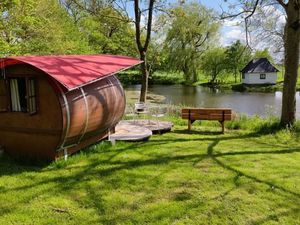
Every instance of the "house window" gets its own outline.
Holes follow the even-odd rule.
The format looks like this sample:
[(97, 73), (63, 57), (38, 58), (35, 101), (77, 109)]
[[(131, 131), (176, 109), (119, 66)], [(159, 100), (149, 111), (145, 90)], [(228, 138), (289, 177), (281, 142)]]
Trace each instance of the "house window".
[(266, 79), (266, 74), (260, 74), (260, 79)]
[(242, 79), (245, 79), (245, 75), (246, 74), (242, 73)]
[(16, 112), (22, 112), (35, 113), (37, 110), (36, 103), (36, 99), (35, 80), (32, 78), (19, 77), (17, 78), (12, 78), (9, 80), (10, 88), (11, 111)]

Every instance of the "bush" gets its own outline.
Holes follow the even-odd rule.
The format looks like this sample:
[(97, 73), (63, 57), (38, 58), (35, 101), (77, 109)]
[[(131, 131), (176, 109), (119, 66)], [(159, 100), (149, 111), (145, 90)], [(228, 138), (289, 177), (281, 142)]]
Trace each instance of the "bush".
[(226, 123), (226, 127), (229, 129), (235, 130), (240, 129), (253, 131), (260, 134), (271, 133), (275, 133), (279, 130), (282, 129), (279, 118), (275, 117), (262, 118), (258, 116), (251, 117), (244, 115), (238, 115), (235, 119)]

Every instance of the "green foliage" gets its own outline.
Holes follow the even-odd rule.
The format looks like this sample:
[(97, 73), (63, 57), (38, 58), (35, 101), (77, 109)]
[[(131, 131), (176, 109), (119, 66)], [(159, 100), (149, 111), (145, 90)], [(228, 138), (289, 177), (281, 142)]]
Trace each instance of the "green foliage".
[(98, 53), (120, 54), (123, 55), (136, 56), (137, 53), (136, 50), (134, 38), (134, 31), (128, 22), (123, 20), (123, 19), (116, 10), (111, 7), (106, 7), (92, 14), (89, 14), (82, 18), (78, 23), (81, 31), (85, 34), (92, 49)]
[(227, 122), (226, 126), (230, 129), (240, 129), (252, 131), (257, 133), (258, 134), (265, 134), (276, 133), (277, 131), (282, 129), (279, 118), (276, 117), (262, 118), (258, 116), (249, 117), (245, 115), (236, 115), (236, 119), (235, 117), (234, 120)]
[(224, 77), (226, 66), (227, 66), (225, 62), (226, 57), (225, 52), (223, 48), (215, 48), (205, 52), (203, 56), (201, 58), (201, 65), (203, 72), (205, 75), (210, 77), (210, 83), (213, 84), (215, 83), (217, 79), (222, 79), (222, 74)]
[[(182, 84), (184, 83), (183, 75), (181, 73), (177, 73), (173, 72), (173, 73), (162, 71), (154, 71), (149, 78), (149, 84), (163, 85), (167, 85)], [(129, 70), (118, 73), (118, 78), (124, 86), (125, 85), (131, 85), (140, 84), (141, 82), (141, 76), (140, 71), (136, 70)]]
[(163, 48), (161, 43), (157, 43), (159, 42), (156, 40), (152, 40), (149, 46), (149, 48), (147, 52), (147, 57), (149, 68), (150, 76), (157, 71), (168, 71), (167, 65), (167, 53)]
[(33, 55), (56, 54), (64, 54), (87, 53), (91, 51), (85, 39), (81, 34), (68, 15), (60, 6), (56, 0), (46, 1), (48, 0), (17, 0), (1, 14), (4, 15), (5, 19), (0, 20), (0, 28), (1, 32), (0, 37), (0, 43), (3, 43), (4, 48), (2, 49), (1, 54), (14, 55), (35, 54)]
[(155, 71), (150, 77), (149, 83), (151, 84), (166, 85), (183, 84), (184, 82), (183, 75), (180, 73), (173, 72), (173, 73), (161, 71)]
[(167, 32), (165, 51), (167, 51), (168, 57), (167, 62), (172, 70), (182, 71), (185, 77), (186, 83), (193, 83), (198, 80), (197, 73), (200, 66), (199, 58), (204, 51), (216, 41), (216, 37), (219, 27), (219, 23), (212, 17), (215, 15), (213, 11), (208, 9), (196, 2), (192, 2), (184, 5), (174, 7), (171, 11), (174, 16), (170, 22), (170, 26)]
[(235, 84), (231, 86), (231, 88), (233, 91), (242, 92), (254, 92), (271, 93), (277, 91), (282, 91), (282, 83), (278, 83), (274, 85), (272, 84), (251, 84), (253, 85), (245, 84)]
[(251, 58), (251, 52), (247, 46), (243, 45), (240, 41), (236, 41), (236, 42), (226, 48), (226, 53), (225, 51), (226, 57), (225, 63), (227, 66), (227, 70), (228, 72), (233, 74), (234, 75), (235, 83), (237, 83), (237, 77), (242, 69), (247, 65)]
[(253, 58), (267, 58), (270, 62), (274, 62), (274, 60), (272, 56), (270, 54), (268, 49), (266, 48), (262, 50), (256, 50), (253, 56)]

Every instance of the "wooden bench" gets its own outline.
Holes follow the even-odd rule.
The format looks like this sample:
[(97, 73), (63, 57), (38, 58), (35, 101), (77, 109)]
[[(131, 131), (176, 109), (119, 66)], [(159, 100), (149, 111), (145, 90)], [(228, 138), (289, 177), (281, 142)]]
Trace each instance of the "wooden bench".
[(192, 123), (196, 120), (212, 120), (219, 121), (221, 124), (222, 128), (222, 132), (223, 134), (225, 130), (224, 123), (226, 120), (228, 121), (232, 119), (232, 110), (227, 108), (183, 108), (182, 111), (182, 119), (187, 119), (188, 121), (188, 130), (191, 130), (192, 126)]

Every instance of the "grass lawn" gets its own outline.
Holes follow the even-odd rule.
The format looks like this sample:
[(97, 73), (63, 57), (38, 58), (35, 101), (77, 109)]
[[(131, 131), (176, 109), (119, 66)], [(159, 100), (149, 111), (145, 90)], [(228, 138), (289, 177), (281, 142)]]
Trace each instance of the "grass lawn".
[(125, 143), (119, 142), (114, 146), (104, 143), (93, 146), (86, 151), (72, 156), (67, 162), (59, 161), (43, 167), (22, 166), (11, 161), (5, 155), (0, 158), (0, 224), (6, 225), (13, 224), (125, 224), (253, 224), (284, 224), (293, 225), (300, 224), (300, 143), (298, 134), (283, 130), (274, 134), (262, 135), (249, 131), (229, 131), (224, 135), (218, 134), (219, 127), (194, 126), (195, 131), (190, 134), (186, 132), (186, 126), (176, 125), (171, 133), (152, 137), (150, 141), (139, 143)]

